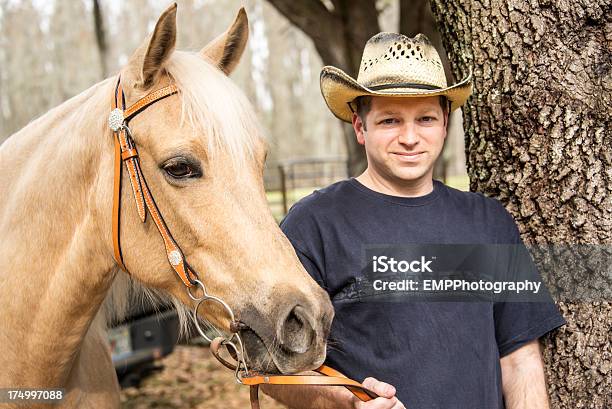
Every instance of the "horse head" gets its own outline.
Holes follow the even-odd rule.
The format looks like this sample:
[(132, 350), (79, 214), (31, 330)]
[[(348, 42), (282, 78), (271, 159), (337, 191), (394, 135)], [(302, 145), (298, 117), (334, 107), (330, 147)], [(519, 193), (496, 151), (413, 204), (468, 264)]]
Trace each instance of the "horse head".
[[(246, 98), (228, 77), (238, 63), (247, 42), (248, 26), (246, 14), (242, 8), (230, 28), (198, 52), (175, 51), (176, 33), (176, 4), (161, 14), (153, 32), (135, 52), (119, 73), (127, 107), (155, 90), (174, 84), (179, 92), (147, 107), (128, 123), (137, 149), (142, 173), (169, 230), (180, 247), (184, 257), (206, 287), (207, 292), (225, 301), (234, 312), (239, 322), (250, 366), (261, 370), (286, 373), (315, 368), (323, 362), (333, 310), (327, 295), (304, 270), (291, 245), (281, 232), (269, 210), (263, 183), (263, 170), (267, 147), (253, 109)], [(123, 262), (130, 275), (145, 286), (165, 293), (187, 305), (193, 304), (184, 284), (171, 268), (161, 238), (150, 216), (141, 223), (130, 187), (128, 175), (124, 173), (121, 200), (120, 234)], [(230, 318), (215, 302), (209, 302), (197, 312), (215, 327), (230, 331)], [(99, 188), (99, 201), (103, 214), (110, 214), (109, 178)], [(105, 174), (111, 175), (113, 170), (107, 167)]]

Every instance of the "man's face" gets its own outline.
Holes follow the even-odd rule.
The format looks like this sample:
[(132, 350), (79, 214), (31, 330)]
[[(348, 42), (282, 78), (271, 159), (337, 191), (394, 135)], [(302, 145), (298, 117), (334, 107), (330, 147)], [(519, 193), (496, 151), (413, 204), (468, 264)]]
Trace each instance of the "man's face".
[(419, 183), (432, 178), (434, 163), (442, 151), (444, 140), (446, 136), (446, 128), (447, 116), (441, 108), (438, 96), (421, 98), (377, 97), (372, 97), (370, 110), (366, 117), (365, 127), (360, 117), (356, 113), (353, 117), (353, 125), (359, 143), (365, 145), (369, 171), (391, 183), (399, 184), (412, 183)]

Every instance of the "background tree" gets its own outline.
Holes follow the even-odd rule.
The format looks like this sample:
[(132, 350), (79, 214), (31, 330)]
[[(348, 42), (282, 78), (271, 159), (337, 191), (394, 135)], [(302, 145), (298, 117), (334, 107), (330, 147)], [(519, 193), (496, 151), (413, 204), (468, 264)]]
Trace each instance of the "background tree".
[(8, 8), (8, 2), (3, 2), (0, 17), (0, 42), (2, 46), (0, 50), (0, 76), (2, 80), (2, 92), (0, 96), (0, 104), (2, 119), (0, 127), (5, 136), (16, 131), (40, 113), (43, 108), (51, 104), (53, 92), (45, 81), (46, 73), (50, 66), (48, 62), (51, 58), (49, 50), (43, 46), (32, 53), (33, 44), (44, 44), (46, 38), (40, 27), (41, 16), (39, 11), (32, 5), (31, 1), (24, 1), (19, 8)]
[(101, 77), (105, 79), (108, 75), (107, 52), (107, 44), (104, 24), (104, 20), (101, 8), (98, 0), (93, 0), (92, 6), (94, 25), (96, 42), (98, 49), (100, 61), (101, 69)]
[[(80, 1), (54, 2), (49, 21), (49, 32), (54, 40), (50, 45), (51, 58), (50, 62), (54, 80), (45, 87), (52, 90), (53, 103), (58, 104), (87, 88), (102, 78), (102, 69), (99, 52), (96, 46), (95, 33), (92, 16), (87, 10), (85, 2)], [(76, 22), (83, 21), (88, 24), (78, 24), (75, 30), (69, 30), (65, 28)], [(83, 70), (88, 65), (96, 68)], [(27, 23), (28, 27), (36, 24)]]
[[(433, 0), (433, 10), (456, 75), (461, 77), (471, 70), (474, 74), (474, 93), (465, 110), (467, 159), (470, 188), (501, 200), (519, 223), (523, 239), (529, 243), (584, 243), (609, 245), (612, 238), (612, 157), (611, 117), (612, 89), (612, 14), (608, 0), (588, 0), (569, 3), (563, 0), (491, 2), (484, 0)], [(553, 408), (612, 408), (612, 370), (611, 365), (612, 307), (608, 299), (590, 303), (562, 302), (561, 309), (569, 323), (555, 336), (555, 342), (546, 342), (545, 356)], [(604, 271), (597, 271), (601, 294), (612, 284), (608, 266)]]

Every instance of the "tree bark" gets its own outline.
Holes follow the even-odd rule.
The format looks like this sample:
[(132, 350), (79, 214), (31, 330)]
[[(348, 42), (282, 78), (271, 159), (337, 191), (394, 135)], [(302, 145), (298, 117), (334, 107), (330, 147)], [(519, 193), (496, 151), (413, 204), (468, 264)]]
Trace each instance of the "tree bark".
[[(608, 0), (588, 0), (570, 3), (560, 0), (527, 1), (523, 0), (502, 1), (432, 0), (432, 8), (457, 78), (463, 77), (470, 69), (474, 74), (474, 93), (463, 112), (466, 131), (466, 152), (471, 189), (499, 199), (514, 216), (527, 243), (575, 243), (610, 244), (612, 237), (612, 147), (610, 111), (612, 100), (612, 14)], [(608, 299), (600, 302), (570, 302), (559, 304), (568, 324), (546, 340), (545, 358), (552, 408), (612, 408), (612, 381), (610, 331), (612, 324), (612, 306)], [(610, 286), (610, 277), (600, 271), (602, 282)]]

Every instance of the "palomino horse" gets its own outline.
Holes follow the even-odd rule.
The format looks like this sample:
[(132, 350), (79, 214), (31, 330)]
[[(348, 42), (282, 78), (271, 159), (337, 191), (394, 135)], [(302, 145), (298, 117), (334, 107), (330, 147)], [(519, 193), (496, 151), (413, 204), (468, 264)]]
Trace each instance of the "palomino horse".
[[(113, 256), (112, 218), (114, 139), (107, 122), (118, 77), (110, 78), (90, 88), (34, 121), (8, 139), (0, 148), (0, 229), (2, 236), (0, 243), (0, 387), (65, 388), (67, 395), (60, 406), (74, 408), (118, 408), (119, 390), (106, 339), (105, 322), (125, 310), (127, 286), (135, 283), (184, 305), (193, 305), (184, 285), (169, 265), (160, 236), (150, 217), (142, 224), (124, 172), (120, 223), (123, 260), (130, 276), (119, 268)], [(250, 366), (261, 370), (288, 373), (315, 368), (322, 364), (333, 310), (325, 292), (308, 276), (268, 210), (262, 178), (266, 147), (250, 104), (227, 76), (237, 64), (247, 41), (248, 23), (243, 9), (230, 28), (198, 53), (174, 51), (176, 32), (176, 4), (161, 14), (154, 31), (119, 73), (128, 106), (152, 91), (174, 83), (179, 92), (153, 104), (129, 122), (143, 172), (170, 231), (209, 292), (225, 300), (243, 326), (241, 332)], [(204, 319), (227, 331), (230, 319), (207, 308), (199, 310)]]

